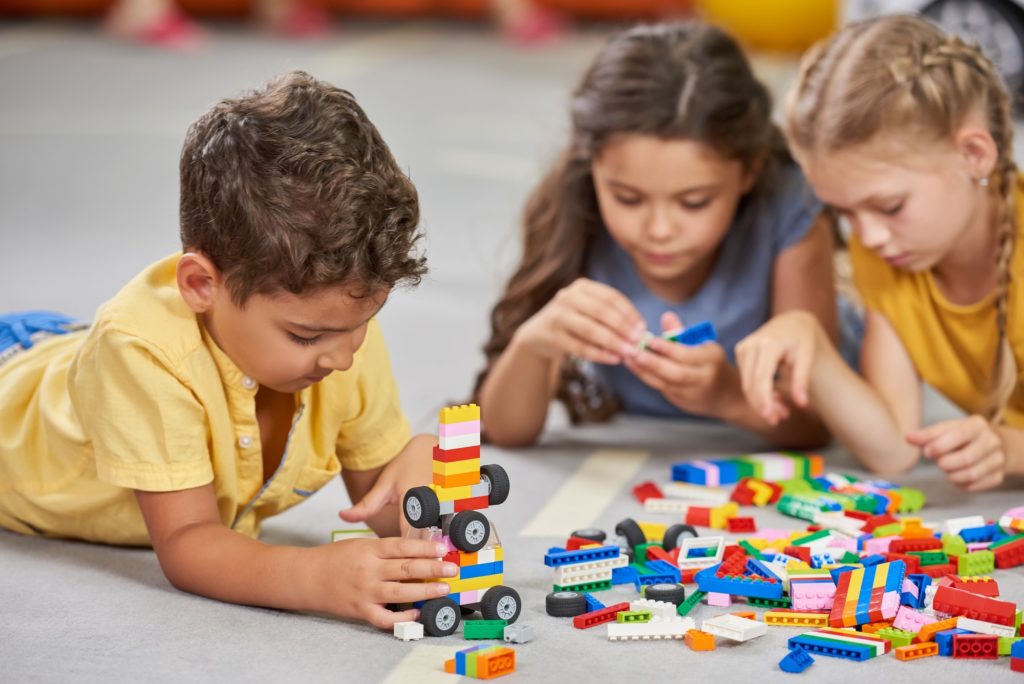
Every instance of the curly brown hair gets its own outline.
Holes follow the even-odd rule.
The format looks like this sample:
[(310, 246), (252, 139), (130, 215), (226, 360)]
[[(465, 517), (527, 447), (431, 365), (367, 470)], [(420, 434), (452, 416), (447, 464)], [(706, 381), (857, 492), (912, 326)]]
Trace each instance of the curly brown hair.
[(412, 182), (399, 168), (391, 152), (352, 94), (296, 70), (271, 81), (265, 88), (219, 102), (190, 127), (180, 157), (180, 230), (183, 249), (202, 252), (222, 271), (233, 299), (241, 306), (253, 295), (287, 291), (297, 294), (340, 284), (351, 285), (357, 293), (370, 293), (405, 283), (416, 286), (426, 271), (425, 259), (414, 251), (420, 236), (418, 195)]
[[(649, 135), (669, 140), (684, 139), (704, 141), (725, 158), (741, 161), (747, 169), (763, 164), (758, 184), (768, 183), (777, 164), (790, 160), (782, 134), (771, 120), (771, 95), (756, 77), (739, 45), (721, 29), (703, 23), (689, 22), (638, 26), (612, 36), (594, 60), (571, 99), (571, 142), (530, 197), (524, 213), (522, 259), (491, 315), (491, 337), (485, 345), (486, 365), (477, 377), (474, 395), (478, 396), (486, 376), (510, 342), (515, 330), (544, 306), (558, 291), (583, 275), (588, 247), (603, 228), (590, 168), (611, 136), (622, 133)], [(578, 362), (569, 359), (562, 369), (556, 396), (566, 405), (572, 422), (606, 420), (618, 409), (616, 400), (584, 374)]]

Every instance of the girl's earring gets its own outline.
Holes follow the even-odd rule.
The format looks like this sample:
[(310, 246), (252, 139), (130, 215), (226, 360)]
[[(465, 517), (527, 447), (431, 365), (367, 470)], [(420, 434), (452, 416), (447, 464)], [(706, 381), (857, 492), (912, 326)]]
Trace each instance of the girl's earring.
[(989, 185), (989, 181), (988, 177), (984, 177), (977, 179), (978, 186), (984, 187), (988, 187)]

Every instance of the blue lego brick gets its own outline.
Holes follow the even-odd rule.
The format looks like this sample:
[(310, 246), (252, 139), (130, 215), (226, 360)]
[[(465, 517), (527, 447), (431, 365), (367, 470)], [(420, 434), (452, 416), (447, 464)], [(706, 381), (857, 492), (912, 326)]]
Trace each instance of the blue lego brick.
[(885, 593), (894, 592), (899, 593), (902, 589), (903, 582), (906, 576), (906, 564), (903, 560), (890, 561), (885, 587)]
[(709, 321), (703, 321), (685, 329), (678, 334), (667, 338), (673, 341), (689, 346), (696, 346), (708, 342), (713, 342), (717, 340), (717, 335), (713, 324)]
[(819, 497), (814, 502), (820, 506), (820, 510), (827, 512), (841, 512), (843, 509), (842, 505), (838, 502), (832, 499), (823, 497)]
[(791, 650), (795, 648), (826, 656), (850, 659), (856, 661), (863, 661), (875, 657), (875, 647), (819, 637), (812, 633), (791, 637), (788, 642), (788, 646)]
[(636, 582), (639, 575), (639, 573), (636, 568), (629, 566), (626, 567), (614, 568), (612, 572), (612, 585), (631, 584)]
[(1024, 658), (1024, 640), (1020, 640), (1014, 642), (1011, 646), (1010, 656), (1014, 658)]
[(666, 561), (658, 559), (659, 560), (651, 560), (646, 562), (647, 569), (658, 575), (665, 575), (674, 577), (673, 583), (681, 583), (681, 574), (679, 568)]
[(887, 562), (886, 556), (879, 554), (873, 554), (873, 555), (862, 557), (860, 561), (862, 565), (866, 567), (871, 566), (875, 566)]
[(871, 534), (863, 534), (857, 538), (857, 551), (863, 551), (865, 543), (870, 540), (874, 539), (874, 536)]
[(471, 647), (458, 651), (455, 656), (455, 674), (464, 675), (466, 674), (467, 666), (467, 656), (471, 653), (486, 648), (490, 648), (490, 644), (483, 644), (477, 646)]
[(779, 662), (779, 666), (784, 672), (791, 673), (801, 673), (813, 664), (814, 660), (808, 651), (798, 648), (794, 648)]
[(982, 527), (967, 528), (960, 531), (960, 535), (966, 543), (972, 543), (991, 542), (999, 532), (998, 525), (987, 525)]
[(880, 515), (885, 513), (889, 505), (889, 499), (881, 494), (873, 493), (865, 493), (864, 496), (870, 496), (875, 502), (875, 509), (871, 512), (876, 515)]
[(548, 554), (563, 553), (567, 551), (565, 548), (561, 547), (550, 547), (547, 551), (546, 553)]
[(811, 555), (811, 567), (817, 569), (829, 565), (835, 564), (835, 560), (830, 552), (824, 552)]
[(830, 569), (830, 574), (834, 583), (838, 586), (839, 580), (840, 575), (846, 572), (854, 571), (860, 569), (855, 566), (844, 565), (834, 568)]
[(777, 582), (782, 580), (768, 567), (766, 563), (756, 559), (751, 558), (747, 560), (746, 569), (747, 572), (761, 577), (775, 579)]
[[(584, 597), (587, 603), (587, 612), (592, 612), (607, 607), (601, 601), (589, 593), (584, 593)], [(613, 574), (614, 576), (614, 569)]]
[(672, 480), (677, 481), (702, 485), (706, 484), (706, 477), (703, 470), (689, 463), (677, 463), (672, 466)]
[(905, 577), (916, 586), (918, 590), (918, 594), (916, 597), (908, 592), (901, 592), (901, 603), (917, 609), (924, 608), (926, 602), (925, 589), (932, 584), (932, 578), (924, 574), (909, 574)]
[(722, 486), (738, 483), (740, 478), (738, 465), (733, 459), (721, 459), (711, 461), (712, 464), (718, 467), (719, 471), (719, 484)]
[(640, 591), (642, 586), (646, 586), (663, 583), (679, 583), (679, 576), (678, 572), (673, 579), (673, 575), (667, 574), (638, 575), (634, 581), (634, 585), (637, 591)]
[(765, 581), (757, 581), (761, 578), (751, 577), (730, 577), (718, 578), (713, 573), (705, 575), (703, 570), (695, 576), (700, 591), (723, 593), (732, 595), (766, 599), (780, 599), (783, 594), (783, 584), (779, 582), (772, 583)]
[(503, 561), (495, 561), (495, 562), (479, 564), (471, 566), (464, 566), (460, 568), (459, 579), (469, 579), (491, 575), (503, 574)]
[(953, 628), (945, 631), (937, 632), (933, 638), (938, 646), (940, 656), (952, 656), (953, 648), (953, 637), (959, 634), (968, 634), (972, 633), (968, 630), (957, 628)]
[(594, 548), (582, 549), (575, 551), (550, 552), (545, 555), (544, 560), (545, 565), (552, 567), (557, 567), (574, 564), (599, 561), (618, 557), (621, 549), (617, 546), (603, 546)]

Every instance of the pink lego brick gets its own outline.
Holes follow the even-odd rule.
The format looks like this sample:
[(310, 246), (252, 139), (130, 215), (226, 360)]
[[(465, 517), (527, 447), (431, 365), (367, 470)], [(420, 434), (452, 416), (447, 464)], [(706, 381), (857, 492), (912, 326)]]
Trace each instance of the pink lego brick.
[(914, 632), (919, 632), (923, 625), (932, 623), (937, 621), (936, 617), (919, 612), (909, 606), (901, 605), (898, 610), (896, 617), (893, 623), (893, 627), (907, 631)]
[(475, 434), (480, 432), (480, 420), (468, 421), (438, 425), (438, 437), (446, 437), (459, 436), (469, 434)]
[(787, 539), (791, 537), (793, 533), (793, 530), (776, 528), (763, 528), (758, 530), (756, 537), (768, 541), (775, 541), (781, 539)]
[(887, 553), (891, 542), (899, 537), (889, 536), (887, 537), (879, 537), (868, 540), (864, 543), (864, 551), (866, 555), (882, 554)]
[(904, 579), (903, 584), (901, 588), (901, 592), (910, 594), (917, 599), (919, 593), (917, 585), (908, 579)]
[(884, 595), (882, 600), (881, 611), (884, 620), (894, 619), (900, 607), (900, 596), (898, 592), (889, 592)]
[(708, 605), (719, 607), (728, 607), (732, 605), (731, 597), (729, 594), (717, 592), (709, 592), (706, 598)]
[(836, 587), (831, 581), (801, 582), (791, 581), (792, 608), (799, 611), (830, 611), (835, 599)]

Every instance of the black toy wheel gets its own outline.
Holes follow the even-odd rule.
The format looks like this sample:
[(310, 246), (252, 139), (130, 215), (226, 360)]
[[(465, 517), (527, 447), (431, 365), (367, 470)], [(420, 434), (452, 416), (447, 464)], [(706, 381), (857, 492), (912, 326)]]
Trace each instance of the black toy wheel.
[(643, 544), (647, 542), (646, 536), (633, 518), (626, 518), (618, 523), (615, 528), (615, 533), (625, 539), (627, 544), (631, 548)]
[(574, 617), (587, 612), (587, 603), (585, 598), (582, 593), (571, 591), (555, 591), (547, 595), (546, 600), (546, 611), (550, 616), (557, 617)]
[(682, 584), (664, 583), (660, 583), (647, 586), (644, 591), (644, 597), (651, 600), (668, 602), (678, 606), (685, 600), (685, 589)]
[(984, 53), (996, 66), (1012, 94), (1020, 93), (1024, 88), (1024, 14), (1016, 3), (1005, 0), (934, 0), (922, 12), (945, 30), (969, 41), (979, 43)]
[(695, 537), (699, 536), (697, 532), (693, 526), (685, 524), (675, 524), (668, 527), (663, 538), (663, 550), (670, 551), (680, 546), (683, 539), (687, 537)]
[(454, 515), (449, 526), (449, 536), (454, 546), (460, 550), (467, 552), (476, 552), (484, 547), (490, 535), (490, 526), (486, 517), (477, 511), (464, 511)]
[(494, 464), (481, 466), (480, 471), (481, 481), (486, 481), (490, 484), (490, 489), (488, 497), (488, 502), (490, 506), (496, 506), (505, 502), (510, 492), (510, 480), (505, 470), (502, 466)]
[(440, 637), (447, 636), (455, 632), (461, 620), (460, 608), (451, 598), (439, 598), (426, 601), (421, 607), (419, 620), (424, 626), (424, 630), (428, 636)]
[(403, 511), (406, 519), (413, 528), (427, 528), (438, 524), (440, 516), (440, 505), (435, 492), (428, 487), (422, 486), (413, 488), (407, 491), (403, 500)]
[(583, 539), (587, 539), (599, 544), (604, 542), (607, 537), (606, 533), (602, 530), (598, 528), (586, 528), (584, 529), (576, 530), (571, 533), (571, 536)]
[(480, 603), (480, 612), (484, 620), (504, 620), (509, 624), (515, 623), (520, 614), (522, 605), (519, 593), (509, 587), (500, 585), (488, 589)]

